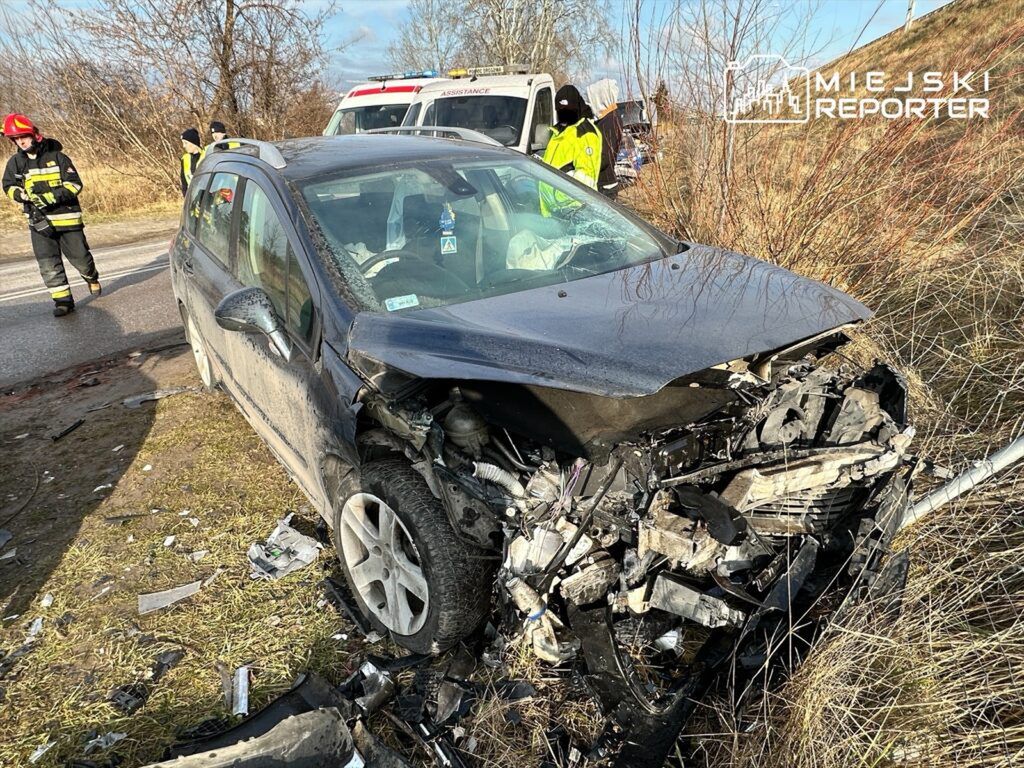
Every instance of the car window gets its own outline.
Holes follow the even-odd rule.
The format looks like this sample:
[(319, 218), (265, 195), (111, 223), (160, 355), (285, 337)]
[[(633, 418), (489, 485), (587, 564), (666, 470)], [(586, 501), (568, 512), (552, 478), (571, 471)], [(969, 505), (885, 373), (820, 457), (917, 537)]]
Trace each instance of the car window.
[(314, 307), (310, 291), (299, 267), (294, 253), (289, 252), (289, 261), (288, 295), (286, 324), (295, 336), (307, 342), (311, 341), (314, 324)]
[(514, 146), (518, 144), (523, 127), (528, 99), (516, 97), (486, 95), (488, 96), (458, 96), (437, 99), (430, 107), (436, 109), (436, 123), (423, 123), (466, 128), (480, 132), (494, 139), (505, 146)]
[(402, 122), (402, 126), (415, 126), (422, 107), (421, 102), (416, 102), (410, 106)]
[(225, 266), (230, 264), (229, 250), (231, 222), (239, 176), (228, 173), (218, 173), (213, 175), (209, 190), (202, 200), (199, 227), (199, 241), (208, 252)]
[(254, 182), (250, 180), (245, 185), (240, 219), (236, 277), (243, 285), (263, 288), (271, 300), (276, 312), (294, 334), (306, 341), (310, 339), (313, 326), (313, 306), (310, 292), (298, 267), (285, 229), (273, 208), (269, 196)]
[(184, 228), (188, 234), (196, 236), (201, 218), (202, 208), (211, 176), (206, 174), (195, 177), (189, 187), (189, 199), (184, 211)]
[[(544, 87), (538, 91), (531, 124), (530, 145), (531, 150), (536, 149), (541, 149), (546, 145), (549, 134), (546, 129), (554, 124), (552, 88)], [(537, 126), (543, 126), (545, 131), (539, 134)], [(536, 141), (538, 134), (544, 137), (541, 142)]]
[(436, 112), (434, 103), (433, 102), (427, 107), (422, 121), (422, 125), (428, 126), (437, 124), (435, 116)]
[(401, 125), (408, 108), (406, 103), (344, 108), (335, 113), (335, 117), (331, 119), (332, 135), (348, 135), (380, 128), (395, 127)]
[(336, 268), (356, 299), (371, 311), (389, 312), (455, 303), (578, 279), (643, 263), (664, 255), (660, 241), (593, 192), (582, 188), (549, 167), (527, 157), (494, 160), (433, 160), (399, 165), (382, 172), (352, 174), (300, 183), (300, 188), (326, 244), (325, 260)]

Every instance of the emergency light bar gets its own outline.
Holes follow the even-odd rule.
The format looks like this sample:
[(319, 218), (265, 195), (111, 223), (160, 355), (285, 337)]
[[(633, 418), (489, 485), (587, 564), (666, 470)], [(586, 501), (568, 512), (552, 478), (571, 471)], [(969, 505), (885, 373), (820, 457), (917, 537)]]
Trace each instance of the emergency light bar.
[(466, 77), (475, 77), (495, 75), (522, 74), (527, 74), (531, 70), (525, 65), (518, 64), (514, 65), (495, 65), (479, 67), (463, 68), (458, 68), (452, 69), (447, 72), (447, 77), (455, 79)]
[(432, 70), (412, 71), (406, 71), (402, 73), (394, 73), (369, 77), (368, 81), (382, 82), (390, 80), (396, 80), (420, 78), (434, 78), (438, 77), (438, 71)]

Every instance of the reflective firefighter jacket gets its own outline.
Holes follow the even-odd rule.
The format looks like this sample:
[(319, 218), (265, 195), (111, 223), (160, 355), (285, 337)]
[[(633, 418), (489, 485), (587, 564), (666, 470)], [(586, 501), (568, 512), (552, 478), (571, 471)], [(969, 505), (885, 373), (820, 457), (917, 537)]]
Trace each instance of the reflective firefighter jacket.
[(189, 184), (200, 162), (205, 157), (205, 151), (201, 151), (196, 153), (184, 153), (181, 158), (180, 178), (181, 190), (183, 196), (185, 195)]
[[(82, 210), (77, 198), (83, 187), (82, 181), (71, 161), (62, 151), (61, 142), (51, 138), (44, 138), (39, 144), (38, 150), (34, 158), (20, 148), (9, 158), (2, 179), (3, 192), (12, 200), (16, 200), (16, 189), (20, 188), (41, 204), (41, 210), (57, 232), (83, 229)], [(24, 213), (28, 216), (33, 206), (33, 202), (24, 202)]]
[[(601, 135), (591, 120), (584, 118), (560, 130), (558, 126), (551, 126), (552, 135), (543, 155), (543, 162), (596, 190), (601, 166), (602, 146)], [(541, 206), (543, 214), (562, 207), (571, 202), (568, 197), (547, 185), (540, 184)]]

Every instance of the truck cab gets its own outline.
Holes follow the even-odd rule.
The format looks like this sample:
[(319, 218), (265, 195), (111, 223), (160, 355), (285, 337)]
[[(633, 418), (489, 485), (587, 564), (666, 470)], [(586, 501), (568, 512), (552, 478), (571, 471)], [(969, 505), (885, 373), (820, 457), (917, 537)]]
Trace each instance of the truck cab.
[(439, 82), (445, 82), (447, 78), (441, 78), (435, 70), (426, 70), (381, 75), (370, 78), (368, 82), (357, 84), (344, 95), (322, 135), (348, 135), (380, 128), (395, 127), (401, 125), (409, 107), (423, 87)]
[(455, 69), (448, 72), (449, 79), (425, 85), (417, 92), (403, 122), (404, 126), (445, 126), (471, 129), (490, 137), (504, 146), (526, 154), (542, 154), (550, 136), (549, 128), (554, 122), (554, 80), (549, 74), (527, 72), (506, 67), (481, 67), (470, 69)]

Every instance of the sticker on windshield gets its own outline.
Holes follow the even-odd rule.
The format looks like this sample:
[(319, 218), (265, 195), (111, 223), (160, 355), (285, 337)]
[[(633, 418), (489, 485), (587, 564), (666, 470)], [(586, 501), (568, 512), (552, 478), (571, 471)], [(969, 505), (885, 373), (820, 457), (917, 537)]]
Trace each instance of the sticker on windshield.
[(407, 308), (419, 306), (418, 298), (416, 294), (410, 294), (408, 295), (400, 296), (388, 298), (385, 302), (386, 309), (389, 311), (394, 311)]
[(444, 236), (440, 238), (441, 248), (441, 255), (452, 254), (457, 254), (457, 240), (456, 236)]

